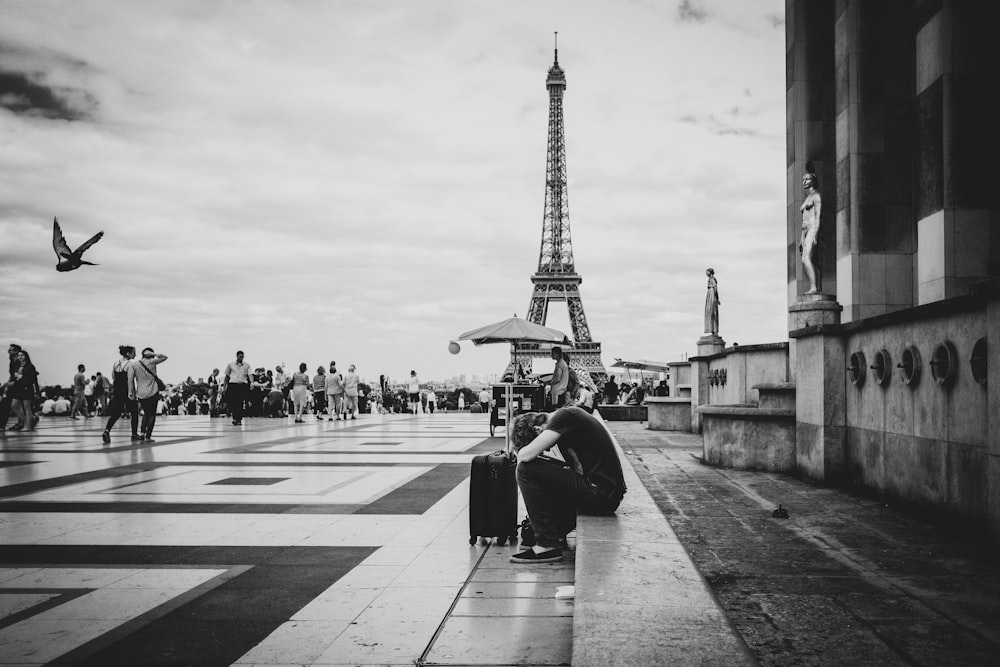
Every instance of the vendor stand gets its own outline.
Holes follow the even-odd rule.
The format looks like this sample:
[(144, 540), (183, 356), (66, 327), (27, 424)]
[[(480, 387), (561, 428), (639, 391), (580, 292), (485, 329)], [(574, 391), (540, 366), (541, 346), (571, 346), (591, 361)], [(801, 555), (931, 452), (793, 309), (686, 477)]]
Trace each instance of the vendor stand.
[(515, 416), (524, 412), (537, 411), (544, 411), (544, 386), (538, 384), (516, 383), (493, 384), (490, 417), (490, 435), (494, 436), (496, 426), (507, 426), (508, 415)]

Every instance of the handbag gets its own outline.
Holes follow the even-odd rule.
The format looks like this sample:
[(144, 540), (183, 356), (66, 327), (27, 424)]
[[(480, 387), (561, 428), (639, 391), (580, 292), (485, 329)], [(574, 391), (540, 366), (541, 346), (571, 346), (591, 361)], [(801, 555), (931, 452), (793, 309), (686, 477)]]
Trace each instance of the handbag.
[(140, 362), (143, 366), (153, 377), (155, 381), (158, 391), (162, 392), (162, 391), (166, 390), (166, 386), (164, 382), (144, 363)]

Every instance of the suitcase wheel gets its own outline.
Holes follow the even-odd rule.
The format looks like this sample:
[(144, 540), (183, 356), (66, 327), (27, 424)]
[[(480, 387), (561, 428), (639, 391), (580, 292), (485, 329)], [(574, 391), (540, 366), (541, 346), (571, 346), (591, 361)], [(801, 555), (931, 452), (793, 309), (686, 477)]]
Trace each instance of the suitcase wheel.
[(502, 546), (506, 545), (507, 541), (507, 537), (498, 537), (497, 540), (497, 545)]
[(469, 544), (471, 545), (475, 545), (477, 540), (477, 536), (471, 536), (469, 539)]

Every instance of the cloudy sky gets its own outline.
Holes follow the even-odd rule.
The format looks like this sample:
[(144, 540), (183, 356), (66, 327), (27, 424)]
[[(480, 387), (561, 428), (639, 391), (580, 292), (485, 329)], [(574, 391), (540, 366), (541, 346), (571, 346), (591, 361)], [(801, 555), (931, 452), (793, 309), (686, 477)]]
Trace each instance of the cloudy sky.
[[(706, 266), (716, 268), (721, 300), (721, 336), (745, 344), (785, 340), (784, 4), (782, 0), (350, 1), (107, 1), (3, 0), (0, 9), (0, 342), (17, 341), (29, 348), (45, 383), (68, 383), (78, 362), (109, 373), (119, 342), (152, 347), (171, 356), (160, 372), (169, 381), (205, 375), (243, 349), (253, 365), (355, 363), (363, 376), (403, 378), (413, 367), (426, 379), (503, 371), (505, 347), (464, 344), (459, 355), (448, 354), (447, 343), (464, 331), (527, 311), (541, 239), (548, 101), (544, 78), (553, 59), (553, 31), (559, 31), (559, 61), (566, 73), (565, 122), (573, 246), (588, 322), (609, 366), (615, 358), (669, 360), (693, 353), (702, 329)], [(85, 256), (100, 265), (58, 274), (50, 236), (56, 215), (73, 248), (101, 229), (106, 235)], [(567, 310), (557, 303), (547, 324), (568, 330)]]

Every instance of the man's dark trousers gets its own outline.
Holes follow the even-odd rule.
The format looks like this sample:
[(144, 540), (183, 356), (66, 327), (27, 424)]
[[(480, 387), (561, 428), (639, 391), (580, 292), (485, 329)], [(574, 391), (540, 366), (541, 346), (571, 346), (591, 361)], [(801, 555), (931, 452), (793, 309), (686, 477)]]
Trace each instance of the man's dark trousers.
[(227, 389), (226, 400), (234, 421), (241, 421), (245, 413), (245, 407), (249, 392), (249, 385), (245, 383), (230, 382)]
[(554, 548), (560, 546), (561, 540), (576, 527), (577, 512), (588, 515), (609, 515), (614, 513), (620, 503), (620, 499), (615, 500), (606, 498), (599, 493), (596, 487), (561, 461), (539, 456), (531, 461), (518, 463), (516, 478), (539, 546)]

